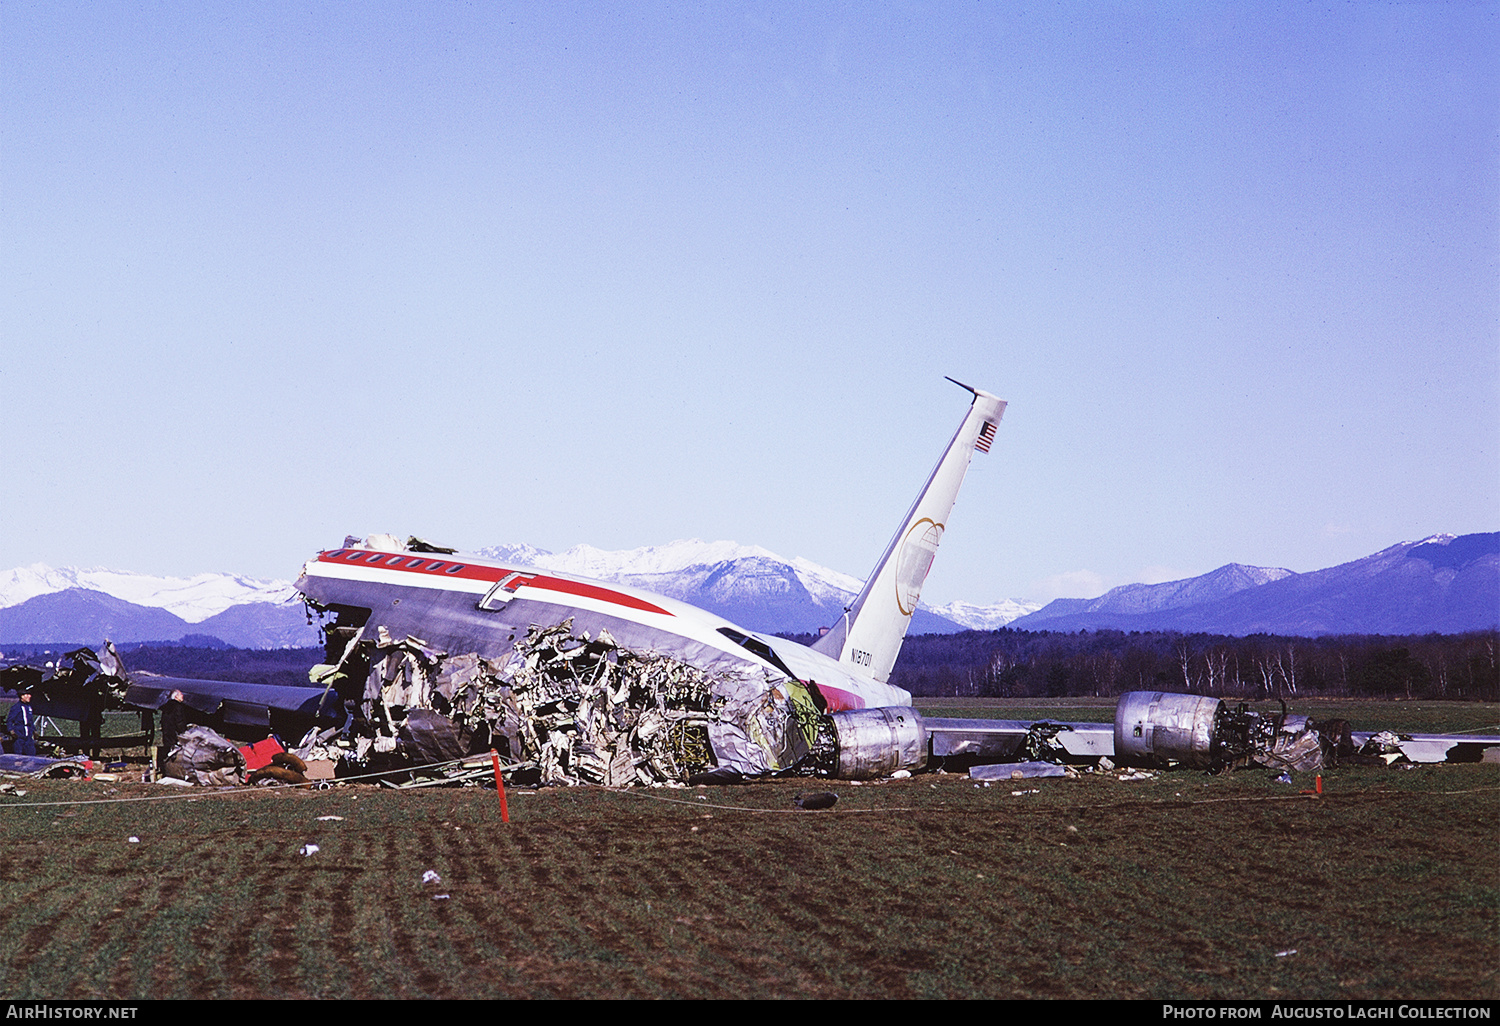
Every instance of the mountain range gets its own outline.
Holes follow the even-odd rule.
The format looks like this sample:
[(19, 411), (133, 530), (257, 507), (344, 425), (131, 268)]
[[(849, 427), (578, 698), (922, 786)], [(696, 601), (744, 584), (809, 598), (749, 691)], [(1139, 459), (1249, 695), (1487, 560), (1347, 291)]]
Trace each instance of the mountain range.
[[(1452, 633), (1500, 626), (1500, 533), (1434, 536), (1398, 544), (1358, 560), (1310, 573), (1233, 564), (1184, 581), (1121, 586), (1095, 599), (1059, 599), (1049, 604), (1013, 600), (985, 607), (961, 602), (916, 610), (912, 633), (945, 633), (1010, 625), (1024, 630), (1178, 630), (1240, 635), (1260, 632), (1306, 636), (1334, 633)], [(255, 648), (313, 646), (319, 640), (290, 582), (258, 580), (230, 574), (201, 574), (191, 578), (167, 578), (102, 569), (56, 569), (37, 564), (0, 573), (0, 644), (95, 644), (107, 637), (118, 642), (173, 641)], [(636, 586), (697, 605), (753, 630), (807, 634), (834, 622), (861, 586), (860, 580), (799, 558), (788, 560), (760, 547), (691, 540), (624, 551), (604, 551), (583, 544), (557, 554), (519, 544), (480, 549), (479, 556)]]
[(1197, 578), (1152, 585), (1133, 584), (1117, 588), (1096, 599), (1060, 599), (1010, 624), (1023, 630), (1168, 630), (1238, 635), (1265, 633), (1289, 635), (1454, 633), (1500, 627), (1500, 532), (1459, 536), (1443, 534), (1397, 544), (1366, 557), (1326, 569), (1299, 574), (1287, 570), (1230, 564)]
[[(556, 554), (526, 546), (501, 546), (479, 550), (478, 556), (626, 584), (685, 601), (756, 631), (809, 634), (836, 621), (864, 584), (861, 580), (797, 557), (789, 560), (762, 548), (729, 542), (702, 542), (697, 539), (622, 551), (604, 551), (583, 544)], [(911, 629), (917, 633), (953, 633), (975, 625), (956, 617), (950, 607), (931, 608), (919, 604)], [(1013, 610), (1007, 620), (1042, 607), (1040, 603), (1008, 603), (1003, 608)], [(980, 615), (995, 618), (996, 613), (988, 609)]]

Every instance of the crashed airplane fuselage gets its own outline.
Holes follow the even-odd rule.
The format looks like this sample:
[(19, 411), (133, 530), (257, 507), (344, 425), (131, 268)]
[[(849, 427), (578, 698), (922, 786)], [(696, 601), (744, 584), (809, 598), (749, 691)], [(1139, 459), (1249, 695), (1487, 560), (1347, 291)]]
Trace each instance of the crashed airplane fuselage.
[(305, 564), (295, 585), (309, 601), (359, 628), (350, 645), (381, 639), (410, 639), (433, 651), (474, 654), (500, 667), (519, 660), (516, 649), (539, 630), (565, 623), (579, 639), (606, 637), (621, 649), (673, 659), (705, 675), (713, 699), (705, 724), (715, 766), (751, 775), (787, 770), (818, 753), (832, 776), (874, 776), (924, 765), (929, 747), (908, 691), (886, 684), (974, 450), (987, 452), (1006, 404), (991, 394), (965, 386), (973, 395), (972, 405), (863, 589), (837, 625), (810, 647), (755, 633), (692, 605), (626, 586), (587, 580), (573, 575), (441, 552), (411, 551), (389, 536), (377, 536), (320, 553)]
[(463, 557), (444, 557), (350, 546), (321, 553), (305, 566), (296, 586), (315, 603), (341, 612), (370, 610), (364, 632), (419, 640), (428, 650), (474, 654), (502, 667), (513, 661), (518, 645), (538, 628), (568, 622), (576, 638), (609, 638), (620, 648), (667, 657), (693, 667), (708, 677), (715, 702), (707, 727), (716, 763), (750, 775), (786, 769), (806, 756), (816, 740), (807, 726), (823, 714), (888, 707), (910, 707), (910, 693), (853, 672), (829, 657), (783, 639), (761, 636), (688, 604), (624, 586), (592, 582), (574, 576)]
[[(1250, 761), (1300, 767), (1321, 744), (1299, 717), (1267, 716), (1199, 696), (1141, 693), (1122, 696), (1114, 724), (927, 718), (918, 715), (909, 693), (888, 681), (972, 456), (989, 450), (1006, 404), (989, 393), (964, 386), (973, 396), (969, 410), (860, 592), (836, 623), (810, 646), (756, 633), (689, 604), (631, 587), (466, 555), (387, 535), (349, 540), (308, 560), (295, 584), (311, 607), (325, 615), (326, 665), (315, 669), (312, 689), (168, 678), (136, 678), (122, 697), (127, 706), (154, 711), (178, 690), (196, 713), (252, 733), (308, 731), (303, 745), (332, 738), (360, 772), (452, 762), (493, 747), (543, 782), (648, 783), (691, 779), (710, 769), (746, 776), (791, 772), (861, 779), (937, 764), (953, 768), (998, 762), (1115, 760), (1221, 769)], [(1402, 736), (1402, 756), (1413, 759), (1475, 758), (1500, 737)]]

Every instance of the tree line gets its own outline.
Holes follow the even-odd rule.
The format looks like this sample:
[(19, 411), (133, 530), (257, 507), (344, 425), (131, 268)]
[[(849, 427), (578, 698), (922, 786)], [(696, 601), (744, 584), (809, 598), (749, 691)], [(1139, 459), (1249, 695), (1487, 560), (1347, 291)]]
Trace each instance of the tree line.
[(890, 681), (918, 696), (1048, 697), (1111, 696), (1130, 691), (1171, 691), (1250, 700), (1312, 696), (1500, 701), (1500, 631), (1404, 636), (1336, 635), (1312, 638), (1259, 634), (1242, 637), (1194, 633), (1101, 630), (1076, 633), (1003, 629), (907, 638)]
[[(1245, 700), (1307, 696), (1500, 701), (1500, 631), (1402, 636), (1334, 635), (1313, 638), (1259, 634), (1240, 637), (1197, 633), (1098, 631), (1058, 632), (1005, 629), (913, 636), (905, 641), (890, 682), (921, 697), (1108, 697), (1139, 690), (1182, 692)], [(127, 669), (175, 676), (306, 686), (308, 670), (325, 657), (322, 649), (256, 650), (165, 644), (120, 645)], [(7, 655), (37, 664), (58, 654), (38, 646), (7, 646)], [(782, 635), (806, 644), (814, 635)]]

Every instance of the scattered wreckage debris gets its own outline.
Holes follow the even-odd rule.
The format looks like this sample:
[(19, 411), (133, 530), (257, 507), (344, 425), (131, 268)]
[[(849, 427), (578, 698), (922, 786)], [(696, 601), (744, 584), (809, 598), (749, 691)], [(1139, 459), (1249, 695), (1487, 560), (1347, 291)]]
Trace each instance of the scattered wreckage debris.
[(59, 758), (10, 754), (0, 754), (0, 775), (38, 779), (86, 779), (92, 774), (92, 761), (82, 756)]
[[(389, 775), (381, 777), (378, 781), (381, 786), (405, 789), (455, 785), (466, 786), (488, 786), (493, 783), (494, 773), (490, 755), (472, 757), (453, 763), (421, 767), (421, 775), (410, 775), (404, 780), (392, 779)], [(510, 765), (505, 769), (513, 775), (534, 772), (536, 765), (523, 763)]]
[(178, 743), (169, 754), (164, 769), (164, 775), (201, 786), (232, 786), (244, 784), (247, 778), (246, 759), (239, 747), (208, 727), (199, 725), (189, 726), (179, 737)]
[(53, 752), (86, 752), (97, 758), (101, 748), (126, 748), (149, 744), (150, 733), (105, 738), (102, 734), (103, 714), (106, 709), (121, 708), (129, 682), (123, 663), (113, 643), (106, 641), (100, 654), (85, 646), (69, 651), (42, 668), (20, 664), (0, 669), (0, 688), (20, 694), (25, 691), (32, 693), (32, 707), (38, 715), (76, 721), (80, 727), (79, 737), (39, 736), (37, 742)]
[(1359, 755), (1370, 757), (1386, 764), (1391, 764), (1403, 757), (1401, 739), (1399, 735), (1394, 732), (1386, 730), (1373, 734), (1360, 750)]
[(1057, 738), (1058, 734), (1070, 728), (1065, 724), (1042, 721), (1032, 725), (1022, 742), (1017, 754), (1021, 763), (1026, 765), (1037, 764), (1061, 763), (1066, 758), (1067, 752), (1065, 747)]
[(1304, 716), (1288, 715), (1284, 700), (1275, 715), (1253, 710), (1244, 701), (1233, 707), (1218, 698), (1157, 692), (1133, 692), (1122, 695), (1116, 705), (1114, 756), (1146, 766), (1180, 765), (1216, 773), (1249, 765), (1311, 773), (1353, 757), (1353, 735), (1346, 721), (1331, 719), (1321, 724)]
[(351, 760), (373, 770), (459, 763), (458, 778), (477, 780), (488, 764), (468, 766), (462, 760), (495, 749), (512, 764), (512, 773), (530, 771), (536, 783), (653, 784), (687, 779), (715, 766), (708, 730), (724, 700), (715, 696), (715, 678), (676, 659), (620, 648), (606, 630), (575, 638), (571, 619), (550, 627), (533, 626), (503, 664), (470, 653), (448, 656), (413, 638), (395, 640), (382, 630), (375, 641), (351, 645), (338, 665), (327, 669), (318, 679), (358, 705)]
[[(42, 668), (21, 664), (0, 669), (0, 689), (18, 692), (29, 687), (38, 698), (83, 712), (94, 707), (119, 707), (130, 682), (114, 643), (105, 641), (102, 655), (85, 646), (65, 653)], [(77, 715), (68, 715), (59, 708), (54, 714), (70, 719), (80, 719)]]
[[(1109, 772), (1116, 761), (1130, 765), (1116, 779), (1143, 779), (1140, 767), (1184, 767), (1216, 772), (1254, 765), (1278, 771), (1313, 772), (1343, 764), (1479, 760), (1500, 738), (1355, 732), (1345, 719), (1313, 719), (1212, 698), (1161, 692), (1132, 692), (1119, 697), (1113, 724), (925, 719), (911, 709), (881, 708), (825, 714), (769, 679), (751, 681), (740, 671), (707, 672), (677, 658), (623, 647), (604, 629), (575, 635), (572, 618), (549, 626), (535, 625), (500, 659), (444, 652), (420, 640), (337, 620), (325, 627), (329, 662), (313, 669), (313, 688), (295, 688), (302, 725), (315, 724), (287, 751), (274, 735), (241, 746), (201, 723), (185, 730), (166, 761), (165, 776), (199, 786), (262, 784), (325, 786), (331, 780), (365, 777), (389, 787), (494, 786), (490, 750), (503, 757), (506, 780), (523, 785), (729, 785), (769, 774), (861, 778), (905, 775), (930, 752), (938, 766), (968, 769), (976, 782)], [(56, 707), (87, 715), (105, 707), (155, 708), (171, 688), (194, 682), (128, 675), (112, 643), (99, 654), (81, 647), (47, 668), (13, 667), (4, 671), (7, 685), (29, 687)], [(802, 739), (781, 769), (757, 773), (718, 763), (715, 752), (729, 718), (763, 728)], [(272, 726), (266, 712), (224, 693), (218, 700), (216, 723)], [(89, 772), (85, 760), (43, 760), (30, 770), (82, 776)], [(759, 697), (761, 720), (742, 716), (752, 693)]]

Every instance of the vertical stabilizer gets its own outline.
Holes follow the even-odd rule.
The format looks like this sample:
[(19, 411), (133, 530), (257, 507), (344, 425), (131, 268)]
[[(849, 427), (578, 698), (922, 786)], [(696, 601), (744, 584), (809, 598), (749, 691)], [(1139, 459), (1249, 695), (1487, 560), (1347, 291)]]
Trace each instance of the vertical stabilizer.
[(987, 453), (1007, 403), (986, 392), (961, 384), (975, 396), (970, 409), (861, 592), (838, 623), (811, 647), (883, 682), (889, 678), (974, 450)]

